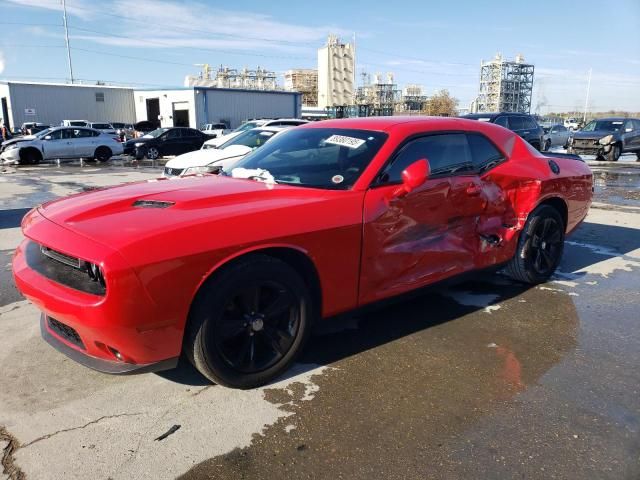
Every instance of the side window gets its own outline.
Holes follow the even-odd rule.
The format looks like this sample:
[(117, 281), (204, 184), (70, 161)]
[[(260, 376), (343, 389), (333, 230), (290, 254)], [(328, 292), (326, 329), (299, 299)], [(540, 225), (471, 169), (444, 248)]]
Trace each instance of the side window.
[(523, 120), (524, 120), (525, 128), (530, 129), (536, 129), (538, 128), (538, 124), (533, 118), (529, 117), (524, 117)]
[(555, 128), (557, 132), (565, 132), (567, 130), (564, 126), (560, 125), (557, 125)]
[(509, 120), (510, 129), (514, 131), (521, 130), (525, 129), (526, 128), (522, 117), (516, 116), (511, 116), (510, 115)]
[(487, 138), (480, 134), (468, 134), (467, 136), (473, 164), (474, 170), (479, 172), (484, 167), (489, 164), (503, 159), (505, 157), (502, 154)]
[(75, 131), (74, 129), (75, 137), (78, 138), (86, 138), (91, 137), (93, 136), (93, 132), (92, 130), (80, 129), (76, 129)]
[(181, 137), (181, 130), (179, 129), (171, 129), (173, 130), (169, 130), (166, 134), (166, 139), (176, 139)]
[(632, 120), (634, 128), (636, 131), (640, 132), (640, 120)]
[(64, 129), (62, 132), (62, 138), (65, 139), (70, 139), (75, 138), (75, 131), (77, 130), (71, 129)]
[(630, 131), (633, 131), (634, 129), (633, 121), (631, 120), (627, 120), (624, 125), (624, 131), (627, 132), (630, 128)]
[(51, 132), (50, 135), (53, 140), (58, 140), (62, 138), (62, 132), (65, 130), (58, 130)]
[(508, 128), (509, 128), (508, 117), (506, 116), (501, 116), (496, 119), (494, 123), (503, 127)]
[(468, 172), (473, 169), (472, 162), (466, 135), (462, 134), (440, 134), (427, 136), (413, 140), (406, 144), (386, 168), (380, 179), (383, 183), (401, 182), (401, 172), (417, 160), (427, 157), (431, 168), (431, 176), (445, 175), (455, 173)]

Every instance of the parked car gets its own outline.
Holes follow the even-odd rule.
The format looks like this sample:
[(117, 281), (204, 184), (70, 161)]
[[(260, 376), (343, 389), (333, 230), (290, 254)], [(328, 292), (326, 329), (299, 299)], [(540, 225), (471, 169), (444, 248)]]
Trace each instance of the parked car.
[(546, 127), (542, 127), (544, 132), (543, 143), (543, 149), (547, 151), (554, 146), (560, 146), (564, 148), (568, 148), (568, 144), (571, 132), (566, 128), (563, 125), (558, 124), (552, 125)]
[(640, 161), (640, 120), (620, 117), (612, 117), (589, 121), (579, 132), (574, 132), (569, 142), (569, 152), (581, 155), (595, 155), (598, 160), (617, 161), (622, 153), (629, 152), (634, 152)]
[(88, 127), (90, 123), (86, 120), (63, 120), (61, 124), (61, 126), (72, 127)]
[(564, 123), (564, 127), (572, 131), (578, 130), (580, 127), (580, 121), (577, 119), (572, 117), (570, 118), (565, 119)]
[(207, 135), (213, 138), (220, 137), (230, 132), (230, 131), (224, 123), (209, 123), (202, 126), (200, 130)]
[(462, 117), (463, 118), (493, 123), (504, 127), (515, 132), (527, 141), (538, 150), (542, 150), (544, 131), (538, 124), (531, 115), (520, 113), (504, 112), (498, 113), (483, 113), (469, 114)]
[(123, 151), (122, 144), (117, 141), (113, 135), (104, 134), (97, 130), (81, 127), (55, 127), (29, 138), (25, 137), (16, 142), (6, 146), (0, 155), (0, 161), (6, 164), (36, 164), (44, 160), (80, 158), (96, 159), (101, 162), (107, 161), (114, 155), (120, 155)]
[(216, 148), (208, 148), (210, 140), (204, 143), (201, 149), (178, 156), (168, 161), (165, 165), (163, 176), (171, 178), (200, 173), (214, 173), (228, 167), (242, 158), (253, 150), (262, 146), (285, 128), (281, 127), (263, 127), (245, 131)]
[[(565, 239), (585, 218), (592, 199), (592, 174), (585, 162), (560, 154), (545, 157), (514, 133), (491, 124), (450, 118), (379, 117), (323, 121), (284, 131), (220, 175), (198, 175), (171, 181), (129, 183), (50, 202), (31, 210), (21, 222), (25, 238), (13, 256), (13, 273), (18, 290), (42, 310), (41, 331), (46, 341), (76, 361), (103, 372), (124, 373), (173, 368), (183, 353), (211, 381), (231, 387), (248, 388), (262, 385), (282, 374), (299, 354), (315, 322), (461, 275), (507, 265), (506, 271), (518, 281), (534, 285), (550, 279), (561, 259)], [(513, 194), (524, 187), (527, 195)]]
[(100, 122), (89, 122), (87, 126), (90, 128), (100, 131), (101, 133), (105, 133), (114, 136), (118, 135), (114, 126), (108, 123)]
[(50, 125), (44, 123), (36, 122), (26, 122), (21, 125), (20, 130), (23, 135), (34, 135), (50, 127)]
[(256, 119), (247, 121), (234, 130), (223, 137), (219, 137), (211, 141), (209, 144), (214, 146), (218, 146), (245, 131), (259, 127), (290, 127), (297, 126), (309, 123), (309, 121), (301, 119), (285, 118), (278, 119)]
[(191, 151), (200, 149), (204, 143), (209, 137), (197, 130), (185, 127), (173, 127), (171, 128), (160, 128), (146, 134), (141, 137), (129, 140), (124, 143), (124, 153), (133, 156), (139, 160), (145, 157), (152, 160), (168, 155), (180, 155)]

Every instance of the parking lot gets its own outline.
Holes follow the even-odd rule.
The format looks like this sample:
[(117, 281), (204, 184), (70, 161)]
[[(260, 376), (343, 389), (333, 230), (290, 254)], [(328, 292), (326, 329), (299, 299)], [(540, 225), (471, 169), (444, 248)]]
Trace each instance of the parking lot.
[(637, 321), (640, 298), (640, 166), (633, 155), (623, 155), (617, 163), (589, 161), (597, 181), (594, 203), (585, 223), (568, 240), (562, 262), (553, 282), (528, 289), (500, 275), (487, 276), (392, 305), (364, 315), (326, 321), (317, 328), (303, 356), (287, 376), (264, 388), (242, 391), (212, 385), (186, 363), (167, 373), (110, 377), (82, 367), (51, 348), (40, 337), (37, 309), (22, 298), (13, 285), (10, 267), (12, 253), (21, 239), (19, 221), (27, 210), (44, 201), (87, 189), (158, 177), (161, 168), (148, 166), (79, 164), (5, 167), (0, 176), (0, 321), (0, 446), (4, 471), (0, 478), (191, 478), (576, 478), (640, 478), (640, 326)]

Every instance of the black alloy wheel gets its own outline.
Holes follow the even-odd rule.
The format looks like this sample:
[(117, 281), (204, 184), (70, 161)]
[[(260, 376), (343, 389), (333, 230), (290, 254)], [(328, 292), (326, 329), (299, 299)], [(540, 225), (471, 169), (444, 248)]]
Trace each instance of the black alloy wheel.
[(158, 148), (154, 146), (150, 146), (146, 148), (145, 155), (148, 159), (153, 160), (154, 160), (160, 157), (160, 154)]
[(94, 158), (103, 163), (104, 162), (108, 161), (111, 157), (112, 156), (112, 152), (109, 148), (104, 146), (101, 146), (96, 149), (94, 156)]
[(565, 226), (561, 216), (556, 209), (549, 205), (542, 205), (534, 210), (530, 215), (520, 236), (516, 253), (506, 268), (507, 273), (515, 279), (526, 283), (533, 284), (541, 283), (549, 279), (556, 269), (561, 259), (564, 247)]
[(272, 366), (284, 357), (292, 345), (300, 325), (300, 309), (295, 300), (294, 293), (284, 285), (276, 281), (268, 281), (255, 284), (236, 292), (228, 301), (221, 316), (211, 332), (213, 342), (220, 355), (229, 366), (238, 372), (251, 374), (262, 371)]
[(281, 260), (265, 255), (253, 254), (235, 261), (219, 270), (202, 285), (191, 307), (183, 343), (184, 351), (195, 367), (205, 376), (216, 383), (235, 388), (252, 388), (264, 385), (285, 371), (301, 350), (308, 336), (316, 314), (306, 282), (293, 267)]
[(611, 161), (618, 161), (619, 158), (621, 154), (621, 149), (619, 144), (614, 144), (611, 149), (609, 153), (606, 156), (606, 160)]

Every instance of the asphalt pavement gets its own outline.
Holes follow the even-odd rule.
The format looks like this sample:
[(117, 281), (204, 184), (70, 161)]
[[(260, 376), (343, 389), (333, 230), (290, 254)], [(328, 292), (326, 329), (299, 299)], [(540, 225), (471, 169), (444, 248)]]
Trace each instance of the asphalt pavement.
[(266, 387), (247, 392), (211, 385), (186, 363), (171, 372), (122, 377), (102, 375), (75, 364), (40, 340), (37, 310), (18, 295), (10, 274), (10, 257), (20, 239), (19, 222), (26, 209), (54, 197), (105, 185), (154, 178), (159, 169), (100, 166), (47, 166), (12, 169), (0, 174), (0, 296), (0, 446), (4, 471), (0, 478), (186, 478), (190, 479), (359, 478), (487, 478), (640, 479), (640, 326), (637, 313), (640, 306), (640, 164), (625, 156), (620, 163), (590, 162), (596, 178), (596, 199), (587, 220), (568, 241), (559, 271), (549, 283), (528, 289), (498, 274), (442, 289), (363, 315), (327, 321), (318, 328), (298, 364), (283, 378)]

